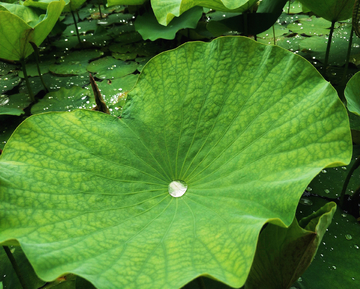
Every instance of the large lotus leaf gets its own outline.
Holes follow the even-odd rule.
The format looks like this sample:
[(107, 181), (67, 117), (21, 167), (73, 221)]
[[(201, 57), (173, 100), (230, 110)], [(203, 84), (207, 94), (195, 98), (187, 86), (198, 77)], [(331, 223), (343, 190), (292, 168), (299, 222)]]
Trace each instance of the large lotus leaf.
[(164, 26), (158, 23), (152, 11), (147, 12), (140, 16), (138, 16), (135, 22), (135, 27), (137, 31), (141, 34), (144, 40), (150, 39), (148, 40), (154, 41), (159, 38), (166, 39), (174, 39), (178, 31), (182, 29), (189, 28), (195, 29), (201, 17), (203, 12), (203, 8), (199, 7), (194, 7), (184, 12), (181, 16), (177, 17), (172, 20), (170, 25)]
[(151, 0), (151, 5), (153, 9), (155, 15), (159, 23), (163, 25), (168, 25), (173, 18), (181, 15), (181, 14), (195, 6), (202, 6), (207, 8), (211, 8), (218, 11), (237, 12), (242, 12), (250, 8), (257, 0), (170, 0), (165, 2), (162, 0)]
[(248, 278), (245, 285), (245, 289), (288, 289), (305, 271), (310, 264), (325, 233), (327, 228), (331, 224), (332, 218), (336, 210), (336, 203), (330, 202), (302, 221), (306, 224), (301, 227), (295, 218), (292, 224), (287, 229), (282, 227), (270, 224), (261, 232), (259, 239), (253, 264)]
[(300, 196), (312, 178), (325, 166), (343, 164), (350, 161), (352, 147), (347, 114), (333, 87), (304, 59), (279, 47), (263, 45), (245, 37), (222, 37), (209, 43), (191, 42), (157, 56), (146, 64), (134, 89), (130, 93), (121, 119), (99, 112), (83, 110), (39, 114), (26, 119), (11, 137), (0, 158), (0, 242), (17, 239), (41, 279), (51, 280), (64, 273), (70, 272), (86, 278), (98, 288), (178, 288), (200, 275), (207, 275), (235, 287), (243, 286), (251, 267), (260, 230), (266, 222), (288, 226), (292, 223)]
[(344, 93), (347, 103), (347, 107), (349, 111), (360, 116), (360, 72), (357, 72), (348, 82), (345, 89)]
[(317, 1), (311, 0), (301, 0), (299, 1), (313, 12), (313, 13), (330, 21), (338, 21), (345, 20), (351, 18), (355, 0), (315, 0)]
[(11, 60), (18, 60), (28, 57), (33, 51), (33, 49), (29, 42), (33, 41), (38, 47), (50, 32), (58, 19), (65, 4), (64, 0), (59, 1), (54, 1), (49, 4), (47, 12), (40, 22), (33, 27), (24, 22), (21, 18), (7, 11), (0, 11), (0, 54), (0, 58)]

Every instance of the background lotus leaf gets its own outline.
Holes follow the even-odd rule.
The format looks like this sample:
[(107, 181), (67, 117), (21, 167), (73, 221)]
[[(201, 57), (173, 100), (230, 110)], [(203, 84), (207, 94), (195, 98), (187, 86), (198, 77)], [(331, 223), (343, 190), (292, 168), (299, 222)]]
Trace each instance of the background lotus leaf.
[[(47, 10), (47, 8), (50, 2), (56, 1), (58, 0), (25, 0), (23, 3), (24, 6), (26, 6), (38, 8), (45, 10)], [(65, 1), (65, 5), (68, 5), (70, 1), (71, 0), (63, 0)]]
[(31, 113), (34, 114), (50, 111), (68, 111), (73, 110), (79, 108), (85, 108), (90, 109), (96, 105), (93, 95), (93, 92), (83, 88), (76, 86), (69, 89), (65, 88), (64, 87), (57, 91), (47, 93), (41, 100), (37, 103), (31, 107)]
[[(245, 282), (252, 264), (259, 232), (266, 222), (288, 227), (293, 221), (299, 199), (310, 180), (325, 166), (342, 164), (350, 161), (352, 147), (347, 114), (333, 87), (304, 59), (276, 46), (266, 46), (244, 37), (221, 37), (209, 43), (197, 42), (188, 43), (152, 58), (144, 67), (135, 88), (129, 94), (121, 119), (99, 112), (83, 110), (39, 114), (26, 119), (11, 137), (0, 158), (0, 242), (17, 239), (40, 278), (51, 281), (67, 271), (86, 278), (98, 288), (178, 288), (200, 275), (207, 275), (235, 287), (241, 287)], [(189, 187), (182, 197), (174, 198), (168, 192), (169, 184), (175, 180), (183, 180)]]
[(267, 289), (289, 289), (294, 282), (302, 275), (310, 264), (325, 233), (327, 228), (331, 224), (332, 218), (336, 210), (336, 203), (330, 202), (308, 217), (299, 221), (305, 223), (300, 227), (296, 217), (293, 222), (288, 228), (284, 228), (270, 224), (261, 232), (259, 239), (253, 264), (248, 278), (245, 285), (245, 289), (256, 289), (260, 288)]
[(242, 12), (250, 8), (257, 0), (171, 0), (165, 2), (161, 0), (152, 0), (151, 5), (155, 15), (159, 23), (163, 25), (168, 25), (173, 18), (179, 16), (186, 11), (191, 8), (195, 6), (200, 6), (220, 11), (227, 11)]
[(313, 12), (313, 13), (330, 21), (338, 21), (345, 20), (351, 18), (355, 0), (315, 0), (317, 1), (309, 0), (301, 0), (299, 1)]
[[(57, 21), (65, 4), (64, 0), (59, 1), (54, 1), (49, 4), (45, 17), (40, 17), (39, 21), (36, 25), (32, 26), (28, 24), (22, 19), (8, 11), (0, 11), (0, 54), (0, 58), (11, 60), (19, 60), (25, 58), (31, 54), (33, 50), (29, 42), (33, 41), (38, 47), (50, 32)], [(32, 8), (26, 7), (28, 9)]]
[(345, 89), (344, 94), (346, 98), (347, 103), (347, 107), (349, 111), (360, 116), (360, 74), (358, 71), (348, 82)]
[(135, 26), (136, 30), (141, 34), (144, 40), (150, 39), (149, 40), (153, 41), (160, 38), (167, 39), (175, 39), (176, 34), (179, 30), (187, 28), (191, 28), (195, 29), (203, 13), (203, 7), (193, 7), (185, 12), (181, 15), (179, 17), (175, 17), (168, 26), (164, 26), (158, 23), (153, 12), (154, 11), (149, 11), (140, 16), (136, 17)]
[[(323, 238), (316, 255), (312, 263), (308, 269), (294, 285), (298, 289), (314, 289), (314, 283), (317, 289), (342, 288), (360, 288), (360, 280), (358, 270), (360, 267), (360, 237), (359, 222), (351, 215), (346, 213), (338, 208), (333, 217), (332, 222)], [(313, 212), (314, 207), (321, 206), (327, 201), (323, 199), (310, 196), (308, 199), (312, 205), (307, 205), (299, 204), (297, 215), (300, 217)]]
[[(22, 251), (21, 247), (17, 246), (11, 246), (9, 248), (11, 252), (19, 267), (20, 272), (22, 272), (27, 278), (27, 284), (28, 288), (39, 288), (45, 284), (45, 282), (39, 279), (36, 275), (31, 265)], [(18, 288), (22, 288), (17, 276), (6, 254), (4, 249), (0, 246), (0, 282), (2, 281), (6, 289)]]
[(85, 0), (70, 0), (64, 8), (64, 12), (76, 11), (77, 10), (87, 1)]
[(30, 98), (27, 94), (23, 93), (17, 93), (19, 94), (14, 94), (9, 97), (2, 95), (0, 97), (0, 115), (18, 115), (24, 114), (24, 109), (31, 103), (31, 99)]
[(133, 61), (124, 62), (126, 61), (117, 60), (110, 56), (107, 56), (94, 61), (88, 64), (86, 68), (89, 72), (96, 73), (96, 77), (102, 79), (110, 79), (119, 78), (132, 73), (136, 71), (138, 64)]

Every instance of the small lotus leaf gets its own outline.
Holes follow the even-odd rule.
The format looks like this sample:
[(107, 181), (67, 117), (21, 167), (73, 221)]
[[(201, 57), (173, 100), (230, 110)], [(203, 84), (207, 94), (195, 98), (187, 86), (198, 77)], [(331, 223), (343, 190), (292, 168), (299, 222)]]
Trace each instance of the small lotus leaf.
[(242, 12), (249, 9), (257, 0), (170, 0), (165, 2), (161, 0), (151, 0), (151, 5), (153, 9), (155, 15), (159, 23), (166, 26), (170, 23), (173, 18), (181, 15), (181, 14), (195, 6), (200, 6), (213, 9), (218, 11), (237, 12)]
[(95, 106), (95, 101), (91, 91), (82, 88), (77, 86), (68, 89), (66, 88), (61, 88), (60, 90), (46, 94), (43, 99), (39, 100), (40, 101), (31, 107), (31, 113), (34, 114), (51, 111), (70, 111), (79, 108), (90, 109)]
[(0, 61), (0, 76), (3, 76), (8, 74), (14, 71), (15, 69), (16, 71), (17, 66), (13, 64), (11, 64), (4, 62)]
[(64, 12), (76, 11), (79, 8), (87, 1), (85, 0), (70, 0), (68, 4), (64, 7)]
[[(121, 119), (99, 112), (85, 110), (38, 114), (26, 119), (17, 129), (6, 145), (0, 160), (0, 242), (18, 240), (39, 277), (45, 280), (52, 280), (64, 273), (74, 273), (90, 281), (99, 289), (116, 288), (179, 288), (200, 275), (210, 276), (233, 287), (241, 287), (245, 282), (252, 264), (259, 232), (266, 222), (288, 227), (292, 223), (300, 196), (312, 178), (325, 166), (350, 162), (352, 144), (346, 111), (334, 88), (304, 59), (279, 47), (263, 45), (245, 37), (221, 37), (209, 43), (191, 42), (152, 58), (145, 66), (134, 89), (130, 91)], [(174, 180), (181, 180), (189, 186), (182, 197), (174, 197), (168, 193)]]
[[(20, 246), (11, 246), (9, 248), (17, 264), (22, 275), (26, 277), (26, 283), (29, 288), (39, 288), (46, 283), (38, 278), (22, 250)], [(6, 254), (4, 249), (0, 246), (0, 281), (4, 284), (5, 288), (23, 288), (19, 281), (19, 280)]]
[[(89, 84), (89, 75), (88, 73), (72, 76), (63, 76), (55, 75), (48, 73), (43, 75), (44, 81), (50, 91), (58, 90), (63, 87), (70, 88), (75, 85), (81, 87), (85, 86)], [(31, 86), (34, 94), (40, 93), (39, 92), (44, 89), (43, 85), (39, 77), (31, 77), (30, 80)], [(27, 93), (27, 89), (24, 80), (20, 85), (19, 92)]]
[[(18, 60), (23, 59), (30, 55), (33, 51), (33, 50), (29, 42), (31, 41), (39, 46), (50, 32), (57, 21), (65, 4), (64, 0), (53, 1), (49, 4), (47, 12), (45, 17), (38, 19), (42, 20), (33, 27), (17, 16), (7, 11), (0, 11), (0, 54), (0, 58), (11, 60)], [(32, 9), (31, 8), (23, 6), (28, 9)]]
[(128, 62), (117, 60), (110, 56), (105, 57), (101, 58), (90, 63), (87, 67), (88, 72), (96, 73), (96, 77), (102, 79), (110, 79), (119, 78), (134, 72), (136, 71), (138, 64), (135, 62)]
[(86, 68), (90, 60), (95, 59), (103, 55), (103, 52), (96, 50), (83, 50), (81, 51), (76, 51), (72, 52), (65, 56), (60, 58), (60, 64), (55, 64), (50, 66), (49, 69), (52, 73), (59, 75), (78, 75), (86, 73)]
[[(344, 213), (339, 207), (333, 216), (333, 220), (322, 240), (317, 253), (312, 263), (308, 269), (294, 286), (303, 289), (313, 289), (315, 283), (316, 289), (343, 288), (360, 288), (359, 267), (360, 269), (360, 225), (353, 216)], [(323, 205), (326, 200), (314, 197), (309, 197), (313, 205), (311, 206), (299, 205), (298, 212), (298, 216), (310, 213), (314, 210), (314, 207)]]
[[(36, 62), (28, 62), (26, 65), (26, 70), (28, 77), (32, 77), (37, 76), (39, 75), (37, 66)], [(39, 64), (41, 74), (44, 74), (49, 72), (49, 66), (55, 63), (55, 59), (47, 59), (45, 60), (41, 60)], [(22, 78), (24, 78), (24, 75), (22, 70), (21, 69), (18, 73), (18, 76)]]
[(294, 1), (288, 1), (285, 5), (283, 9), (283, 12), (291, 14), (295, 14), (303, 12), (303, 8), (301, 2), (296, 0)]
[(345, 89), (344, 93), (346, 98), (347, 103), (347, 107), (349, 111), (360, 116), (360, 72), (357, 72), (348, 82)]
[[(84, 21), (77, 23), (78, 30), (80, 34), (85, 34), (90, 31), (95, 31), (97, 27), (97, 25), (96, 21), (92, 21)], [(75, 24), (72, 24), (68, 26), (67, 27), (63, 32), (62, 36), (65, 37), (76, 36)]]
[(324, 18), (329, 21), (338, 21), (345, 20), (351, 18), (355, 0), (315, 0), (317, 1), (311, 0), (299, 0), (303, 4), (314, 13), (319, 16)]
[(0, 76), (0, 93), (3, 93), (12, 89), (17, 86), (20, 83), (21, 79), (15, 74), (17, 73), (13, 73), (2, 76)]
[[(300, 19), (298, 23), (288, 24), (287, 28), (295, 33), (304, 34), (311, 36), (316, 35), (322, 35), (329, 34), (330, 30), (331, 22), (326, 20), (322, 18), (318, 18), (314, 16), (313, 16), (309, 18), (304, 18)], [(335, 28), (339, 27), (339, 24), (336, 24)]]
[(295, 218), (292, 224), (287, 228), (282, 227), (270, 224), (261, 232), (257, 246), (254, 261), (248, 278), (245, 285), (245, 289), (257, 289), (261, 288), (272, 289), (288, 289), (303, 274), (310, 264), (327, 229), (331, 222), (336, 209), (336, 203), (330, 202), (302, 221), (306, 222), (306, 228), (300, 227), (298, 222)]
[(18, 116), (24, 113), (23, 109), (25, 108), (32, 102), (28, 95), (23, 93), (17, 93), (19, 94), (14, 94), (10, 96), (9, 97), (4, 95), (0, 96), (0, 115), (16, 115)]
[(108, 0), (107, 2), (108, 6), (121, 5), (141, 5), (147, 1), (148, 0)]
[(164, 26), (158, 23), (152, 11), (147, 12), (140, 16), (138, 16), (135, 22), (135, 29), (140, 33), (144, 40), (148, 39), (152, 41), (160, 38), (165, 39), (174, 39), (178, 31), (182, 29), (189, 28), (196, 28), (198, 22), (202, 15), (203, 11), (202, 7), (193, 7), (185, 12), (181, 15), (179, 17), (175, 17), (168, 26)]

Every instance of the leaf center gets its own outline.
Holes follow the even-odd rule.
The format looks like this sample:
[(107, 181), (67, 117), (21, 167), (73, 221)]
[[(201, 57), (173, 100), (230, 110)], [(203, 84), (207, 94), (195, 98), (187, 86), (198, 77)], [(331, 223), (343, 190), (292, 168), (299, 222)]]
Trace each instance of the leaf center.
[(176, 197), (180, 197), (184, 195), (187, 190), (187, 185), (184, 181), (180, 180), (174, 180), (169, 184), (168, 191), (171, 196)]

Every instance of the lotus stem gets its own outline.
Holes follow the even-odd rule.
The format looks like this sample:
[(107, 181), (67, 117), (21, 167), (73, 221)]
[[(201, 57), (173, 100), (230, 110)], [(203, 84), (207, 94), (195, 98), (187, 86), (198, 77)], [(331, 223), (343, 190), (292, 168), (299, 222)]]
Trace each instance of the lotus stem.
[(100, 19), (102, 19), (101, 5), (99, 3), (99, 9)]
[(275, 26), (274, 24), (272, 28), (273, 28), (274, 45), (276, 45), (276, 39), (275, 30)]
[(4, 249), (8, 258), (11, 263), (15, 273), (17, 273), (16, 274), (23, 289), (28, 289), (27, 284), (22, 275), (14, 257), (10, 250), (8, 246), (3, 246)]
[(289, 3), (288, 8), (287, 14), (290, 14), (291, 2), (291, 0), (289, 0), (288, 3)]
[(33, 93), (31, 89), (30, 83), (28, 77), (25, 64), (25, 59), (21, 59), (20, 62), (21, 63), (24, 76), (27, 88), (30, 98), (32, 102), (35, 102), (35, 98)]
[(40, 63), (39, 60), (39, 50), (36, 44), (30, 41), (30, 43), (34, 50), (35, 54), (35, 58), (37, 66), (38, 74), (42, 83), (44, 87), (46, 92), (47, 92), (48, 94), (49, 90), (46, 85), (42, 76), (39, 64)]
[(324, 68), (324, 75), (326, 78), (326, 73), (328, 65), (329, 60), (329, 56), (330, 50), (332, 39), (333, 34), (336, 21), (332, 21), (332, 22), (329, 35), (327, 46), (325, 57)]
[(80, 46), (82, 46), (82, 45), (78, 29), (77, 23), (76, 21), (74, 12), (71, 10), (71, 12), (73, 19), (74, 23), (77, 36)]
[(350, 56), (352, 45), (354, 29), (352, 25), (349, 42), (347, 53), (345, 67), (341, 83), (344, 85), (346, 84), (346, 77), (348, 69), (349, 62)]
[(346, 176), (340, 196), (339, 204), (342, 209), (344, 206), (344, 202), (346, 194), (346, 190), (348, 186), (350, 180), (353, 173), (360, 165), (360, 156), (359, 156), (350, 169), (347, 176)]

